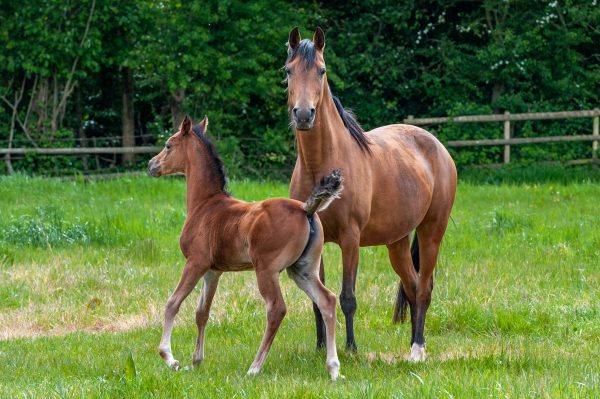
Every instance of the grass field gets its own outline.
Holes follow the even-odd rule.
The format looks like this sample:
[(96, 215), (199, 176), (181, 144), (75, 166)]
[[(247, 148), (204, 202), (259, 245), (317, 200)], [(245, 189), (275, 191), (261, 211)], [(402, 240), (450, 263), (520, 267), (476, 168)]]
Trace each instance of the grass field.
[[(264, 307), (251, 272), (223, 275), (207, 329), (206, 358), (201, 367), (176, 373), (168, 370), (157, 353), (163, 306), (178, 280), (183, 262), (177, 240), (185, 216), (183, 179), (126, 178), (118, 180), (91, 182), (19, 177), (0, 178), (0, 398), (35, 397), (399, 397), (548, 397), (597, 398), (600, 394), (600, 286), (600, 186), (595, 178), (576, 182), (527, 183), (477, 184), (470, 179), (462, 180), (436, 272), (436, 284), (426, 326), (428, 360), (419, 364), (408, 363), (410, 325), (391, 325), (393, 303), (398, 281), (388, 262), (385, 248), (362, 248), (358, 280), (356, 326), (358, 354), (345, 352), (343, 317), (338, 305), (338, 346), (345, 384), (331, 384), (324, 363), (324, 353), (316, 351), (312, 306), (284, 273), (281, 278), (288, 311), (261, 375), (251, 378), (244, 376), (259, 346), (265, 323)], [(190, 366), (195, 340), (194, 310), (200, 291), (198, 287), (183, 305), (173, 332), (173, 352), (184, 366)], [(287, 195), (287, 184), (237, 181), (230, 188), (239, 199), (254, 200)], [(341, 282), (341, 259), (338, 247), (326, 245), (327, 285), (339, 294)]]

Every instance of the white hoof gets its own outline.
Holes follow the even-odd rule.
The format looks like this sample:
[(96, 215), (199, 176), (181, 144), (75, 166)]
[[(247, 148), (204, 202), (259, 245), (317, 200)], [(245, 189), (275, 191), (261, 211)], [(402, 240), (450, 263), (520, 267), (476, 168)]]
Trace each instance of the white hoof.
[(247, 375), (248, 376), (252, 377), (256, 375), (260, 372), (260, 369), (256, 367), (252, 367), (248, 370)]
[(180, 371), (181, 369), (181, 367), (180, 362), (174, 359), (172, 361), (168, 363), (169, 368), (175, 371)]
[(424, 361), (426, 357), (425, 345), (421, 346), (416, 343), (413, 343), (409, 359), (410, 361), (417, 362)]

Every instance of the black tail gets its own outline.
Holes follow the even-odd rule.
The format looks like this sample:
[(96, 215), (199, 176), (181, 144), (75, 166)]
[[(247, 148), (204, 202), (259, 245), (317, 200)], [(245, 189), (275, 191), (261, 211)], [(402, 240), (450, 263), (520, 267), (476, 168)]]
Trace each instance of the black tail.
[[(406, 313), (408, 302), (402, 283), (400, 282), (396, 300), (393, 318), (393, 323), (404, 322), (406, 319)], [(411, 256), (414, 267), (418, 274), (420, 266), (419, 253), (418, 236), (416, 232), (415, 232), (413, 240), (411, 247)], [(432, 284), (433, 282), (433, 276), (432, 278)]]
[(311, 195), (304, 205), (304, 208), (308, 215), (312, 215), (317, 212), (321, 211), (328, 207), (334, 199), (339, 198), (343, 188), (342, 184), (343, 180), (340, 169), (336, 169), (328, 175), (322, 178), (319, 185), (315, 187)]

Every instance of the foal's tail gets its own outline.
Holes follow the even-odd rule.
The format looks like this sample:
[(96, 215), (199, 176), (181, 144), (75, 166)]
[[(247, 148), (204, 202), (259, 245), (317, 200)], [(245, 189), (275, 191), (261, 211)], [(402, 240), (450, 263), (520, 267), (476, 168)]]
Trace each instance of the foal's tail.
[(339, 197), (343, 189), (342, 184), (343, 180), (340, 169), (336, 169), (328, 175), (323, 177), (318, 186), (315, 187), (311, 195), (304, 205), (304, 209), (309, 216), (325, 209), (331, 204), (333, 200)]
[[(397, 295), (393, 317), (393, 323), (404, 322), (406, 319), (406, 313), (408, 302), (402, 283), (400, 282)], [(418, 237), (416, 232), (415, 232), (413, 241), (411, 247), (411, 254), (412, 262), (416, 272), (418, 273), (420, 268), (419, 259), (419, 252)], [(433, 275), (432, 277), (432, 284), (433, 282)]]

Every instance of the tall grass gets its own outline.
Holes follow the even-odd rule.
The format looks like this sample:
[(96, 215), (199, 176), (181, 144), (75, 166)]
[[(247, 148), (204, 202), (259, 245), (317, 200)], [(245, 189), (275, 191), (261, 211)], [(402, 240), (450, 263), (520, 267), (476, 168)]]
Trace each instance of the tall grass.
[[(592, 171), (590, 179), (534, 181), (485, 184), (464, 178), (460, 183), (455, 209), (441, 250), (433, 298), (426, 325), (428, 361), (417, 365), (403, 359), (409, 349), (410, 325), (391, 325), (392, 308), (398, 278), (390, 268), (385, 247), (362, 248), (358, 280), (356, 326), (359, 353), (345, 353), (343, 316), (338, 306), (338, 346), (346, 384), (330, 384), (324, 365), (324, 353), (316, 351), (311, 302), (284, 274), (281, 279), (288, 311), (261, 376), (246, 379), (245, 374), (258, 347), (264, 327), (264, 307), (251, 272), (225, 275), (218, 290), (207, 332), (206, 359), (199, 369), (175, 373), (167, 370), (157, 353), (163, 305), (177, 282), (183, 263), (177, 241), (185, 215), (185, 188), (183, 179), (128, 178), (110, 181), (69, 181), (22, 177), (0, 178), (0, 338), (0, 397), (388, 397), (599, 397), (597, 356), (600, 345), (600, 227), (598, 209), (600, 190)], [(190, 365), (195, 338), (194, 311), (199, 292), (197, 288), (183, 305), (173, 335), (174, 355), (186, 365)], [(231, 183), (232, 194), (249, 201), (287, 194), (287, 183), (238, 181)], [(341, 256), (338, 248), (327, 244), (324, 255), (329, 288), (341, 292)]]

